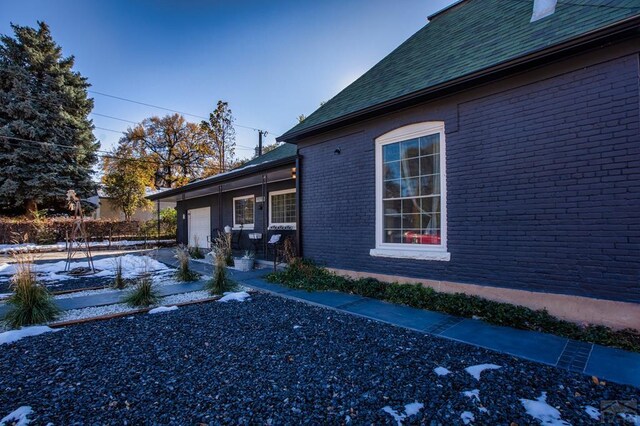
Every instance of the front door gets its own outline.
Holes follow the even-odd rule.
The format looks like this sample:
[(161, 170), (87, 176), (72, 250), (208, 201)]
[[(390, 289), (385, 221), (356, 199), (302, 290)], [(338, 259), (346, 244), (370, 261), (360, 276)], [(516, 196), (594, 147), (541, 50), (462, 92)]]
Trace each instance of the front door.
[(211, 221), (210, 214), (210, 210), (209, 206), (204, 208), (192, 209), (188, 210), (188, 223), (189, 245), (191, 247), (209, 248), (210, 244), (210, 225)]

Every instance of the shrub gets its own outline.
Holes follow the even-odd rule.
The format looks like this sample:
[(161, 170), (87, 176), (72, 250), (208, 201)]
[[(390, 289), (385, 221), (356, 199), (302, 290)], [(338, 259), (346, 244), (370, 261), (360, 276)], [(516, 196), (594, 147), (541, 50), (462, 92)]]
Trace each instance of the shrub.
[(158, 302), (159, 296), (153, 285), (151, 277), (148, 273), (145, 273), (138, 281), (134, 290), (127, 295), (124, 299), (124, 302), (134, 307), (148, 307)]
[(199, 279), (200, 275), (194, 271), (191, 270), (189, 265), (190, 259), (190, 254), (188, 248), (182, 246), (178, 246), (175, 250), (175, 257), (178, 261), (179, 265), (175, 273), (175, 277), (177, 280), (185, 282), (192, 281)]
[(16, 265), (17, 269), (16, 273), (12, 278), (12, 285), (13, 293), (6, 302), (11, 308), (6, 315), (5, 320), (10, 327), (17, 328), (24, 326), (48, 322), (56, 318), (59, 310), (55, 305), (53, 299), (47, 289), (36, 281), (35, 274), (32, 269), (32, 258), (24, 255), (18, 255), (16, 258)]
[(458, 293), (454, 294), (440, 293), (419, 284), (386, 283), (370, 278), (352, 279), (340, 276), (318, 267), (310, 261), (302, 259), (294, 259), (285, 270), (267, 275), (267, 281), (280, 283), (289, 287), (310, 290), (336, 290), (384, 300), (417, 308), (438, 311), (453, 315), (470, 318), (475, 317), (494, 324), (528, 330), (552, 333), (569, 338), (640, 352), (640, 333), (632, 329), (619, 330), (615, 331), (607, 327), (593, 325), (583, 326), (554, 317), (545, 310), (533, 310), (526, 307), (492, 301), (478, 297)]

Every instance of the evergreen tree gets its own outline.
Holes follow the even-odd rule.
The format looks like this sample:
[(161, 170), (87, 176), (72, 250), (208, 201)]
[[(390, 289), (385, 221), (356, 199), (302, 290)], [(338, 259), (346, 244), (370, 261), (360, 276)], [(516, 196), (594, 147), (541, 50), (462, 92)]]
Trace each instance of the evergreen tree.
[(235, 152), (235, 130), (233, 126), (234, 118), (227, 102), (219, 100), (214, 111), (209, 116), (209, 121), (201, 121), (201, 127), (207, 134), (209, 139), (209, 143), (213, 151), (213, 158), (208, 162), (205, 176), (214, 175), (228, 170), (233, 163)]
[(38, 29), (13, 25), (14, 37), (0, 35), (0, 165), (0, 208), (26, 212), (33, 215), (40, 205), (54, 205), (63, 200), (68, 189), (73, 189), (81, 196), (88, 196), (95, 191), (95, 185), (92, 181), (92, 167), (97, 161), (96, 152), (99, 146), (92, 133), (93, 125), (88, 117), (93, 107), (93, 100), (87, 97), (88, 80), (73, 70), (74, 56), (62, 57), (62, 48), (53, 41), (48, 25), (38, 21)]

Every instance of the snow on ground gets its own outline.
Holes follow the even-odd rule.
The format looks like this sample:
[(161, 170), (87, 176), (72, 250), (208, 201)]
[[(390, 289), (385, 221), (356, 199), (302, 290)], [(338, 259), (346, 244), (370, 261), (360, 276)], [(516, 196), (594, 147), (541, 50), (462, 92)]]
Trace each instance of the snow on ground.
[(471, 366), (464, 369), (477, 380), (480, 380), (481, 374), (484, 370), (498, 369), (502, 367), (494, 364), (481, 364), (479, 365)]
[(475, 401), (480, 402), (479, 393), (480, 392), (479, 389), (475, 389), (470, 391), (465, 391), (464, 390), (463, 395), (471, 399), (475, 402)]
[(22, 406), (0, 419), (0, 426), (10, 426), (8, 425), (17, 426), (24, 426), (28, 425), (31, 421), (27, 418), (34, 412), (30, 406)]
[(441, 366), (434, 368), (434, 372), (439, 376), (444, 376), (451, 373), (451, 371), (444, 367), (439, 367)]
[[(124, 303), (120, 303), (97, 307), (91, 307), (79, 309), (64, 311), (55, 322), (60, 322), (76, 320), (97, 317), (107, 315), (130, 312), (137, 310), (138, 308), (132, 307)], [(209, 298), (210, 294), (206, 291), (195, 291), (192, 292), (177, 294), (164, 297), (160, 300), (159, 305), (170, 305)]]
[(154, 314), (161, 313), (178, 310), (178, 306), (172, 305), (174, 306), (162, 306), (155, 308), (151, 309), (148, 313), (149, 314)]
[(585, 411), (590, 418), (594, 420), (599, 420), (601, 415), (600, 411), (596, 408), (592, 406), (586, 406), (585, 409)]
[(571, 426), (569, 423), (561, 419), (560, 411), (545, 402), (547, 397), (546, 392), (542, 392), (541, 396), (535, 400), (521, 399), (520, 400), (527, 413), (534, 418), (540, 421), (542, 425), (559, 426)]
[[(169, 270), (170, 268), (164, 264), (148, 256), (139, 256), (129, 254), (121, 256), (104, 258), (93, 261), (94, 267), (99, 272), (86, 276), (91, 277), (110, 277), (115, 276), (116, 266), (116, 259), (120, 260), (122, 264), (122, 272), (125, 279), (130, 278), (134, 278), (146, 272), (156, 272)], [(56, 262), (35, 264), (34, 271), (37, 275), (39, 280), (48, 281), (54, 281), (74, 279), (79, 279), (83, 278), (71, 276), (65, 273), (66, 260)], [(16, 264), (2, 264), (0, 267), (0, 278), (8, 279), (12, 275), (16, 273), (17, 269)], [(69, 269), (84, 267), (88, 266), (88, 261), (79, 261), (70, 263)]]
[(0, 334), (0, 345), (5, 344), (12, 343), (26, 337), (36, 336), (42, 334), (50, 332), (56, 332), (61, 330), (59, 329), (53, 329), (46, 326), (33, 326), (29, 327), (25, 327), (15, 330), (11, 330), (1, 333)]
[(467, 425), (476, 420), (474, 414), (468, 411), (463, 411), (465, 412), (461, 413), (461, 418), (464, 424)]
[(640, 415), (631, 414), (627, 413), (619, 413), (619, 416), (628, 423), (629, 423), (634, 426), (640, 426)]
[(402, 426), (403, 422), (406, 418), (416, 414), (425, 406), (421, 403), (417, 402), (413, 402), (404, 406), (404, 412), (400, 413), (389, 406), (382, 407), (382, 410), (392, 416), (399, 426)]
[[(28, 243), (20, 244), (0, 244), (0, 254), (5, 254), (13, 252), (43, 252), (64, 251), (67, 247), (65, 242), (59, 242), (55, 244), (41, 245)], [(101, 241), (90, 242), (89, 246), (93, 248), (98, 248), (109, 247), (114, 248), (131, 246), (142, 245), (146, 242), (145, 241), (137, 240), (130, 240), (112, 241), (105, 240)], [(163, 244), (168, 244), (175, 243), (175, 240), (160, 240), (159, 242)], [(155, 244), (157, 240), (148, 240), (147, 243)]]
[(224, 302), (235, 301), (242, 302), (250, 298), (250, 296), (248, 293), (244, 291), (239, 291), (241, 292), (225, 292), (222, 298), (219, 299), (218, 302)]

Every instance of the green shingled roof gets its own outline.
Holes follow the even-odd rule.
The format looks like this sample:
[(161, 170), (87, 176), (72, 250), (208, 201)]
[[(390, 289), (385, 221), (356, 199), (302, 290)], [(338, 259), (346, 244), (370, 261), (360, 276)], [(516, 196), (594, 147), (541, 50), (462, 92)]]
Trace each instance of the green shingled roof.
[(554, 45), (640, 14), (640, 0), (559, 0), (554, 14), (531, 23), (533, 0), (466, 0), (433, 17), (431, 21), (357, 80), (318, 109), (301, 123), (286, 132), (279, 140), (288, 140), (341, 118), (412, 93), (430, 88)]
[(256, 165), (261, 164), (267, 162), (273, 161), (295, 156), (297, 153), (297, 146), (293, 144), (285, 143), (280, 146), (260, 156), (249, 161), (240, 167), (245, 167), (251, 165)]

